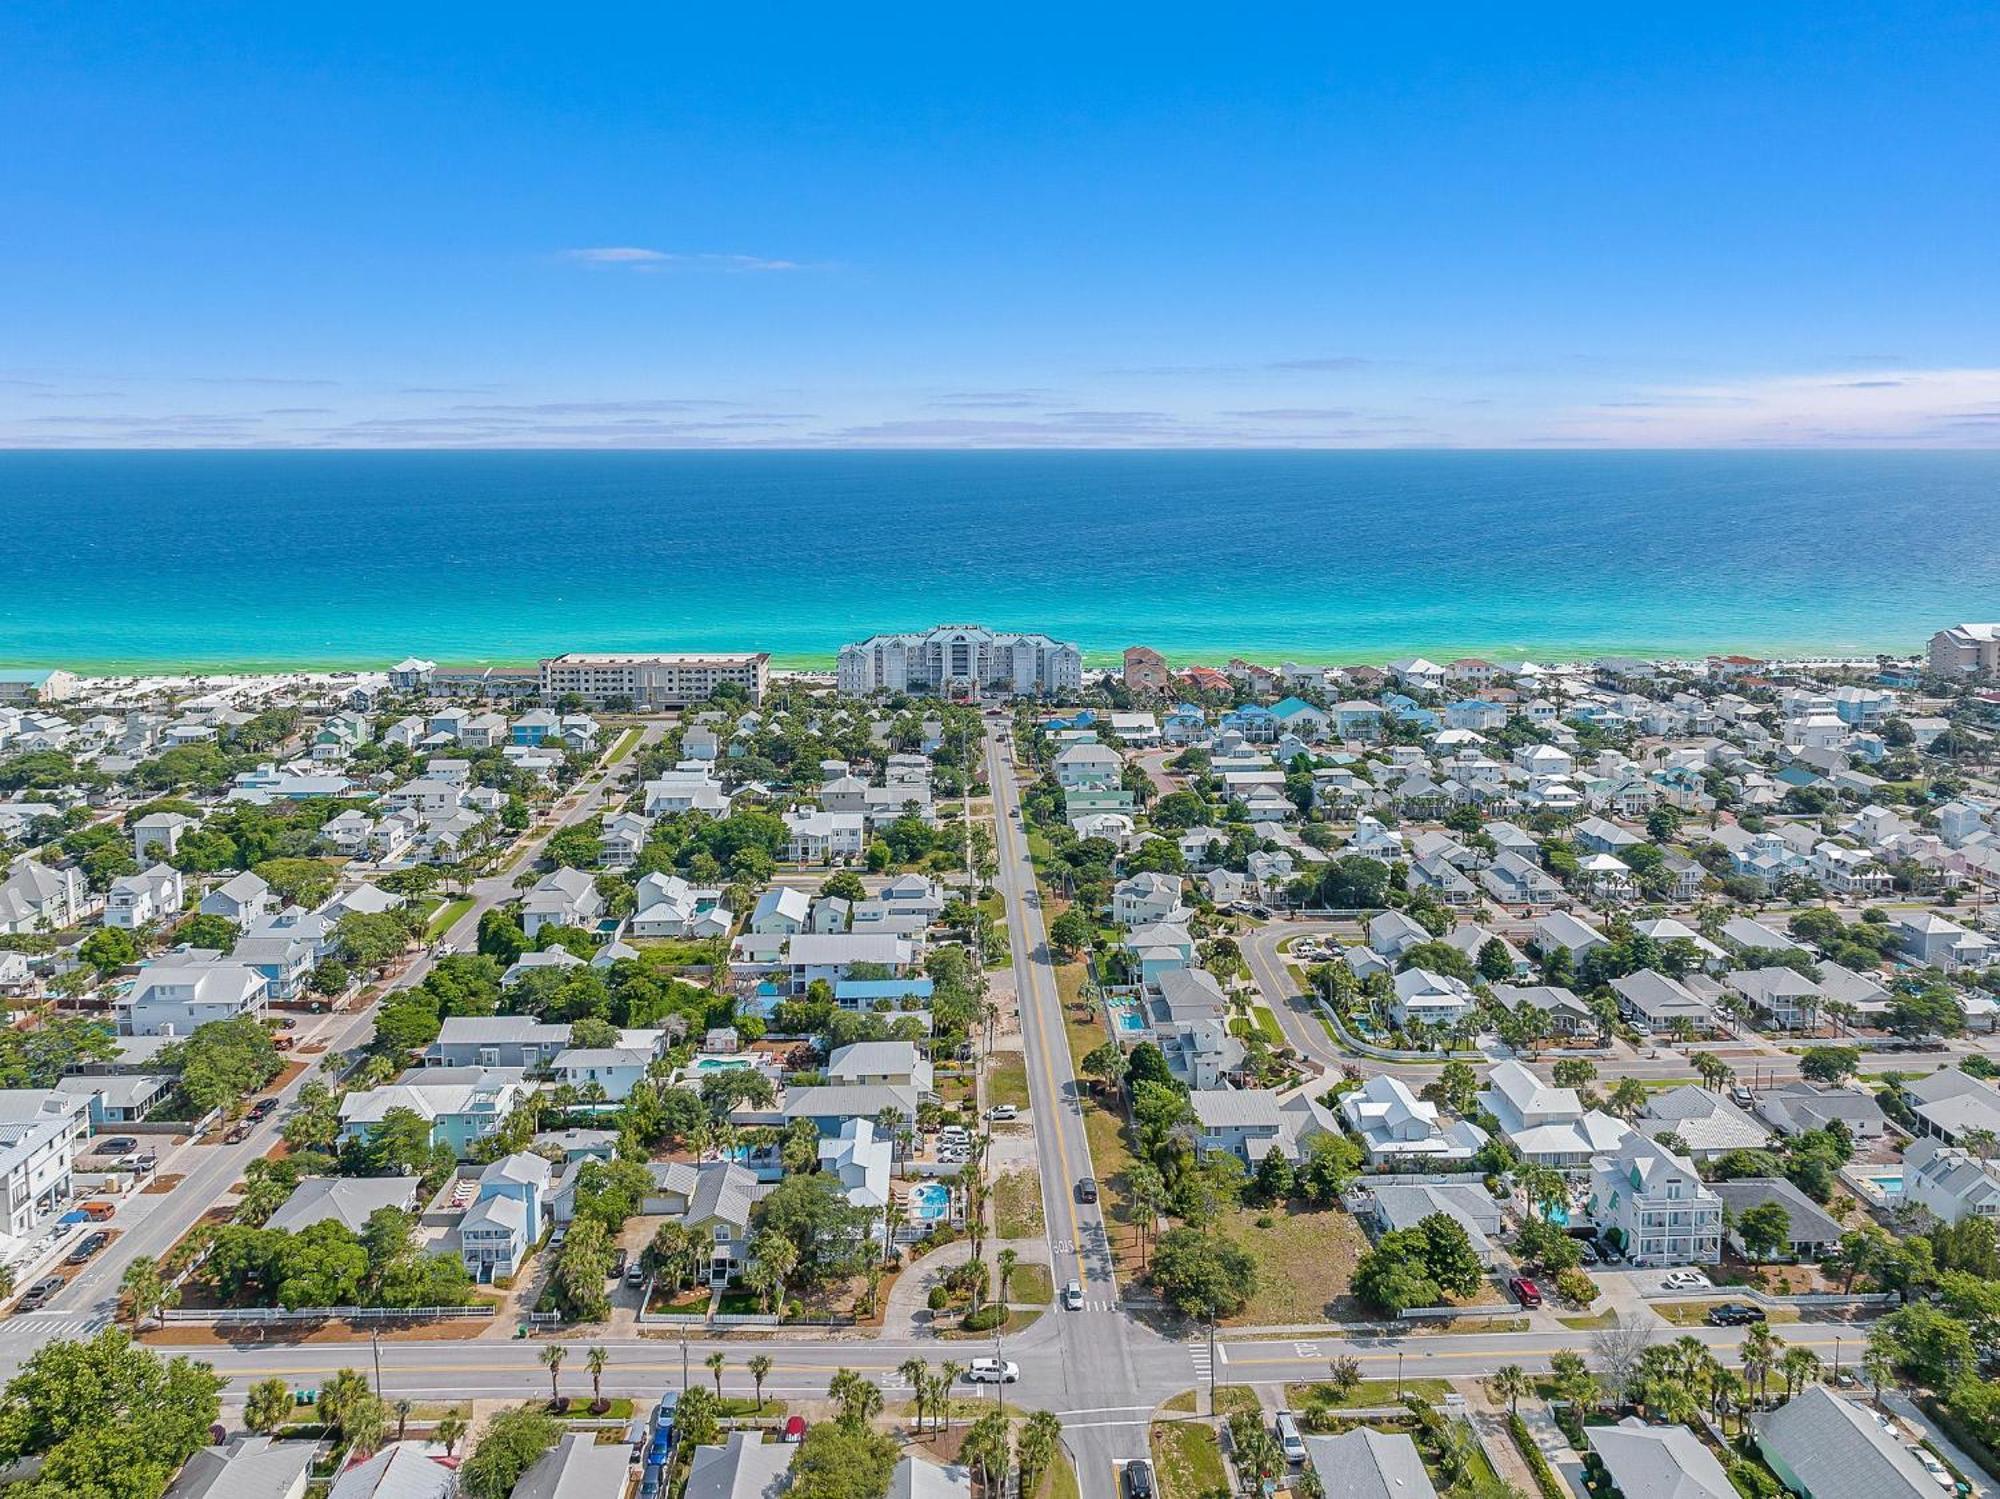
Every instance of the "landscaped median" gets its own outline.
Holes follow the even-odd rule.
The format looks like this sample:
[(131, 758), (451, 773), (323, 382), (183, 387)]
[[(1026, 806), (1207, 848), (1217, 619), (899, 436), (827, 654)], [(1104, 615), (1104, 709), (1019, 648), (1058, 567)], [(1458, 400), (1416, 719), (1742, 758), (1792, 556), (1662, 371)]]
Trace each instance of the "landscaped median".
[(1200, 1420), (1155, 1421), (1150, 1428), (1150, 1449), (1162, 1499), (1201, 1499), (1230, 1487), (1217, 1432)]

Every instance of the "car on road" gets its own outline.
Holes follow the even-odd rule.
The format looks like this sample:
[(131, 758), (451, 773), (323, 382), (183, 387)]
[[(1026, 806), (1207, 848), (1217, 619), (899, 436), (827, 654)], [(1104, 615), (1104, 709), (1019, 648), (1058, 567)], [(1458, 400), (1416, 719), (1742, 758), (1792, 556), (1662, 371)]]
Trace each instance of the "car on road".
[(231, 1144), (240, 1144), (249, 1139), (252, 1127), (248, 1121), (240, 1121), (228, 1130), (224, 1137), (224, 1143)]
[(653, 1412), (654, 1425), (670, 1424), (680, 1401), (680, 1392), (676, 1390), (668, 1390), (662, 1395)]
[(634, 1260), (625, 1272), (624, 1280), (627, 1286), (636, 1288), (644, 1284), (646, 1277), (646, 1272), (643, 1262), (639, 1260)]
[(989, 1118), (996, 1121), (1011, 1121), (1019, 1118), (1019, 1110), (1017, 1106), (1012, 1104), (1002, 1104), (992, 1107), (989, 1111)]
[(627, 1249), (621, 1248), (616, 1251), (607, 1279), (621, 1280), (624, 1276), (628, 1267), (629, 1256)]
[(127, 1155), (137, 1150), (138, 1142), (135, 1137), (115, 1136), (102, 1140), (96, 1147), (97, 1153), (114, 1156)]
[(639, 1490), (640, 1499), (655, 1499), (661, 1492), (663, 1473), (662, 1466), (649, 1464), (644, 1470)]
[(1122, 1470), (1122, 1480), (1125, 1499), (1153, 1499), (1155, 1488), (1150, 1463), (1144, 1459), (1134, 1459), (1126, 1462)]
[(1096, 1181), (1091, 1177), (1084, 1177), (1079, 1180), (1075, 1188), (1077, 1202), (1092, 1204), (1099, 1202), (1099, 1193)]
[(1083, 1291), (1079, 1281), (1073, 1280), (1068, 1282), (1063, 1291), (1062, 1302), (1065, 1310), (1078, 1311), (1083, 1309), (1084, 1302)]
[(1743, 1326), (1766, 1322), (1767, 1316), (1763, 1309), (1746, 1303), (1725, 1303), (1710, 1309), (1706, 1318), (1708, 1325), (1720, 1327), (1733, 1326)]
[(79, 1266), (84, 1264), (110, 1241), (110, 1235), (102, 1230), (88, 1235), (74, 1248), (66, 1258), (66, 1263)]
[(1535, 1282), (1525, 1277), (1516, 1276), (1509, 1281), (1509, 1289), (1522, 1307), (1535, 1308), (1542, 1304), (1543, 1296)]
[(803, 1441), (807, 1431), (807, 1424), (804, 1418), (798, 1415), (791, 1415), (786, 1419), (782, 1432), (782, 1441), (789, 1444), (797, 1444)]
[(966, 1372), (967, 1380), (974, 1383), (992, 1383), (1005, 1384), (1017, 1382), (1019, 1377), (1019, 1366), (1014, 1362), (991, 1357), (973, 1359)]
[(1676, 1270), (1668, 1273), (1662, 1280), (1662, 1289), (1678, 1291), (1706, 1290), (1711, 1288), (1711, 1282), (1705, 1274), (1696, 1270)]
[(67, 1283), (62, 1276), (49, 1276), (34, 1284), (21, 1298), (16, 1307), (16, 1311), (32, 1311), (38, 1309)]
[(260, 1122), (275, 1112), (279, 1105), (277, 1099), (268, 1097), (257, 1100), (248, 1111), (248, 1116), (251, 1120)]

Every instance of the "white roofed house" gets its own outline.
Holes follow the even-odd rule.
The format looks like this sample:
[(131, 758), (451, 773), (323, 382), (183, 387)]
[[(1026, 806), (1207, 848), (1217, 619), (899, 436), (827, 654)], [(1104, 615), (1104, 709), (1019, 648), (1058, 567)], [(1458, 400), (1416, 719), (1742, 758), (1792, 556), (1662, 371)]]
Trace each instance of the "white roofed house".
[(0, 882), (0, 934), (9, 934), (61, 930), (78, 924), (94, 906), (82, 873), (76, 868), (54, 868), (24, 857)]
[(1730, 989), (1743, 996), (1773, 1027), (1790, 1030), (1814, 1028), (1819, 1019), (1826, 998), (1817, 983), (1788, 967), (1767, 967), (1758, 969), (1731, 971), (1723, 979)]
[(368, 1139), (393, 1109), (412, 1111), (429, 1124), (432, 1145), (446, 1145), (464, 1159), (480, 1141), (493, 1136), (517, 1106), (536, 1091), (518, 1069), (435, 1067), (408, 1072), (402, 1081), (371, 1089), (350, 1091), (340, 1103), (341, 1140)]
[(1506, 905), (1532, 910), (1556, 905), (1567, 898), (1559, 883), (1537, 864), (1517, 851), (1503, 847), (1490, 864), (1479, 873), (1479, 881), (1493, 899)]
[(1389, 1009), (1397, 1023), (1406, 1026), (1414, 1022), (1450, 1027), (1474, 1015), (1478, 1007), (1477, 998), (1463, 981), (1419, 967), (1414, 967), (1394, 975), (1394, 996)]
[(1611, 979), (1610, 987), (1616, 996), (1621, 1014), (1638, 1028), (1649, 1033), (1668, 1032), (1683, 1020), (1697, 1031), (1712, 1030), (1716, 1022), (1713, 1006), (1676, 980), (1650, 968)]
[(1705, 1160), (1739, 1149), (1761, 1149), (1770, 1142), (1770, 1131), (1732, 1102), (1699, 1084), (1687, 1084), (1653, 1095), (1644, 1111), (1632, 1120), (1636, 1130), (1654, 1139), (1666, 1132), (1677, 1136), (1690, 1159)]
[(1496, 1065), (1489, 1076), (1487, 1090), (1478, 1095), (1481, 1106), (1493, 1114), (1504, 1136), (1530, 1161), (1563, 1169), (1577, 1169), (1588, 1165), (1593, 1157), (1615, 1148), (1631, 1131), (1624, 1123), (1597, 1109), (1585, 1110), (1575, 1090), (1548, 1085), (1518, 1061), (1508, 1060)]
[(1133, 929), (1127, 936), (1124, 948), (1137, 965), (1139, 981), (1145, 986), (1156, 987), (1165, 974), (1194, 966), (1197, 946), (1187, 927), (1177, 923), (1158, 923)]
[(813, 981), (820, 978), (832, 985), (851, 977), (855, 966), (886, 968), (892, 976), (901, 975), (914, 961), (914, 946), (908, 938), (888, 934), (856, 933), (822, 934), (803, 932), (786, 939), (781, 965), (789, 970), (792, 993), (804, 993)]
[(546, 927), (557, 926), (593, 931), (605, 909), (605, 899), (597, 890), (594, 876), (589, 871), (564, 867), (547, 874), (528, 893), (523, 902), (521, 914), (523, 931), (531, 941)]
[(600, 868), (622, 870), (631, 868), (644, 848), (652, 827), (651, 820), (633, 812), (619, 812), (604, 819), (600, 835)]
[(1275, 1151), (1294, 1164), (1302, 1159), (1314, 1137), (1339, 1131), (1338, 1119), (1311, 1095), (1311, 1085), (1288, 1095), (1269, 1090), (1196, 1090), (1189, 1095), (1197, 1126), (1196, 1146), (1200, 1153), (1231, 1153), (1253, 1166)]
[(245, 1016), (262, 1017), (269, 997), (268, 980), (254, 968), (234, 962), (171, 958), (142, 967), (130, 990), (115, 1002), (119, 1034), (130, 1036), (186, 1036), (203, 1024)]
[(29, 1237), (70, 1201), (72, 1190), (72, 1162), (88, 1126), (89, 1098), (56, 1090), (17, 1089), (0, 1091), (0, 1219), (6, 1233), (17, 1240)]
[(1915, 1140), (1904, 1153), (1902, 1201), (1921, 1206), (1943, 1222), (1954, 1224), (1970, 1216), (2000, 1221), (2000, 1166), (1989, 1160), (1982, 1160), (1970, 1150), (1928, 1137)]
[(1430, 930), (1401, 911), (1389, 910), (1373, 916), (1367, 927), (1367, 944), (1370, 949), (1387, 960), (1396, 961), (1413, 947), (1433, 940)]
[(1440, 854), (1417, 858), (1408, 868), (1408, 883), (1413, 890), (1428, 890), (1442, 903), (1451, 907), (1467, 907), (1477, 904), (1480, 898), (1479, 888), (1470, 877)]
[(179, 812), (167, 811), (151, 813), (139, 818), (132, 826), (134, 860), (145, 862), (149, 849), (160, 849), (154, 858), (170, 858), (177, 851), (181, 837), (189, 830), (199, 826), (200, 818)]
[(1608, 939), (1596, 928), (1564, 911), (1552, 911), (1538, 921), (1535, 928), (1536, 945), (1544, 955), (1558, 949), (1567, 949), (1572, 959), (1580, 958), (1594, 947), (1606, 945)]
[(836, 1086), (886, 1086), (915, 1088), (921, 1096), (934, 1092), (932, 1063), (922, 1055), (914, 1043), (907, 1041), (863, 1041), (837, 1048), (828, 1059), (825, 1075), (829, 1084)]
[(1058, 783), (1065, 789), (1112, 789), (1120, 784), (1123, 762), (1116, 750), (1102, 744), (1085, 743), (1068, 746), (1055, 757), (1054, 768)]
[(568, 1024), (547, 1024), (526, 1016), (452, 1016), (443, 1020), (439, 1036), (423, 1055), (426, 1065), (438, 1067), (516, 1068), (532, 1072), (569, 1047), (571, 1028)]
[(867, 815), (863, 813), (846, 813), (804, 809), (784, 813), (787, 836), (787, 858), (796, 863), (823, 864), (859, 856), (866, 846)]
[(1702, 1182), (1692, 1163), (1639, 1132), (1631, 1132), (1611, 1151), (1593, 1159), (1589, 1211), (1602, 1233), (1611, 1232), (1634, 1264), (1643, 1267), (1717, 1263), (1721, 1256), (1722, 1200)]
[(1338, 1104), (1349, 1129), (1362, 1140), (1370, 1166), (1379, 1167), (1413, 1159), (1426, 1163), (1467, 1161), (1486, 1144), (1488, 1137), (1482, 1129), (1466, 1120), (1443, 1125), (1437, 1105), (1418, 1099), (1402, 1079), (1384, 1073), (1371, 1076), (1363, 1086), (1343, 1094)]
[(754, 1206), (767, 1190), (750, 1169), (733, 1161), (694, 1163), (654, 1161), (647, 1166), (654, 1183), (641, 1205), (642, 1213), (674, 1219), (695, 1234), (705, 1249), (700, 1278), (711, 1284), (724, 1284), (740, 1273), (749, 1260), (750, 1225)]
[(1307, 1435), (1303, 1438), (1309, 1459), (1325, 1494), (1343, 1499), (1437, 1499), (1437, 1493), (1412, 1437), (1402, 1431), (1386, 1432), (1362, 1425), (1337, 1436)]
[(757, 935), (792, 935), (805, 930), (811, 914), (811, 898), (806, 891), (787, 886), (774, 886), (760, 895), (747, 924), (747, 932)]
[(469, 1274), (481, 1285), (516, 1273), (539, 1238), (552, 1206), (553, 1166), (543, 1156), (522, 1152), (496, 1159), (485, 1166), (477, 1179), (474, 1198), (457, 1225), (459, 1252)]
[(244, 928), (272, 912), (274, 896), (267, 882), (253, 872), (245, 870), (207, 893), (199, 907), (201, 914), (220, 915)]
[(733, 923), (730, 913), (720, 905), (721, 891), (697, 888), (678, 876), (655, 872), (643, 876), (635, 886), (635, 907), (627, 922), (626, 935), (635, 938), (673, 938), (727, 936)]
[(1930, 1135), (1950, 1143), (1959, 1143), (1976, 1130), (2000, 1134), (2000, 1090), (1954, 1067), (1940, 1070), (1923, 1077), (1905, 1080), (1901, 1085), (1905, 1102), (1916, 1119), (1918, 1133)]
[(1593, 1032), (1599, 1028), (1598, 1019), (1590, 1007), (1569, 988), (1561, 986), (1524, 986), (1500, 984), (1492, 986), (1493, 998), (1511, 1013), (1525, 1007), (1547, 1016), (1550, 1035), (1573, 1036)]
[(551, 1065), (556, 1081), (579, 1091), (600, 1090), (603, 1102), (621, 1103), (630, 1096), (634, 1086), (645, 1079), (652, 1064), (658, 1056), (657, 1048), (650, 1045), (568, 1048), (557, 1054)]
[(142, 873), (120, 877), (112, 882), (106, 898), (103, 920), (105, 927), (133, 930), (178, 913), (185, 899), (182, 874), (167, 864), (158, 864)]
[(850, 1206), (879, 1212), (889, 1200), (896, 1147), (892, 1138), (878, 1134), (873, 1119), (853, 1118), (844, 1122), (837, 1135), (820, 1140), (818, 1154), (820, 1171), (837, 1179)]
[(1895, 933), (1899, 943), (1917, 962), (1949, 969), (1986, 966), (1995, 960), (1996, 944), (1982, 933), (1974, 932), (1933, 911), (1921, 911), (1900, 916), (1895, 923)]
[(1148, 871), (1118, 881), (1112, 893), (1112, 917), (1121, 926), (1132, 927), (1186, 919), (1188, 914), (1182, 903), (1183, 881), (1179, 876)]

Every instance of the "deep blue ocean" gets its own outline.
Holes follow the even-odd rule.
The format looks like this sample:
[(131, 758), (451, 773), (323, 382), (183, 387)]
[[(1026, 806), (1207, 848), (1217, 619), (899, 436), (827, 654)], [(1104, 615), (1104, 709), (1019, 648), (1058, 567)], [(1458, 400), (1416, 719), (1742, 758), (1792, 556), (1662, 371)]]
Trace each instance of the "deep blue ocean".
[(1149, 644), (1176, 660), (1379, 660), (1407, 652), (1558, 656), (1746, 650), (1913, 651), (1942, 623), (2000, 617), (2000, 453), (1697, 452), (599, 453), (46, 453), (0, 452), (0, 663), (115, 667), (389, 663), (411, 652), (449, 662), (517, 662), (568, 649), (769, 649), (780, 664), (824, 664), (847, 638), (950, 620), (1052, 632), (1106, 661), (1128, 644)]

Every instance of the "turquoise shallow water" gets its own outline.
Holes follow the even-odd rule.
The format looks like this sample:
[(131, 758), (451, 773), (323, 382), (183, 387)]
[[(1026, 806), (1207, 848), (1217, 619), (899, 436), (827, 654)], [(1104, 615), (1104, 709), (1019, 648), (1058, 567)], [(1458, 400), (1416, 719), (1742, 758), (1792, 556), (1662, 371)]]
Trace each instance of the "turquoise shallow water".
[(842, 641), (873, 631), (965, 619), (1076, 638), (1095, 661), (1142, 642), (1176, 659), (1377, 660), (1408, 651), (1564, 655), (1757, 649), (1915, 650), (1939, 624), (2000, 616), (2000, 453), (12, 453), (0, 454), (0, 662), (92, 666), (382, 664), (413, 652), (450, 662), (524, 661), (565, 649), (768, 649), (781, 664), (824, 664)]

